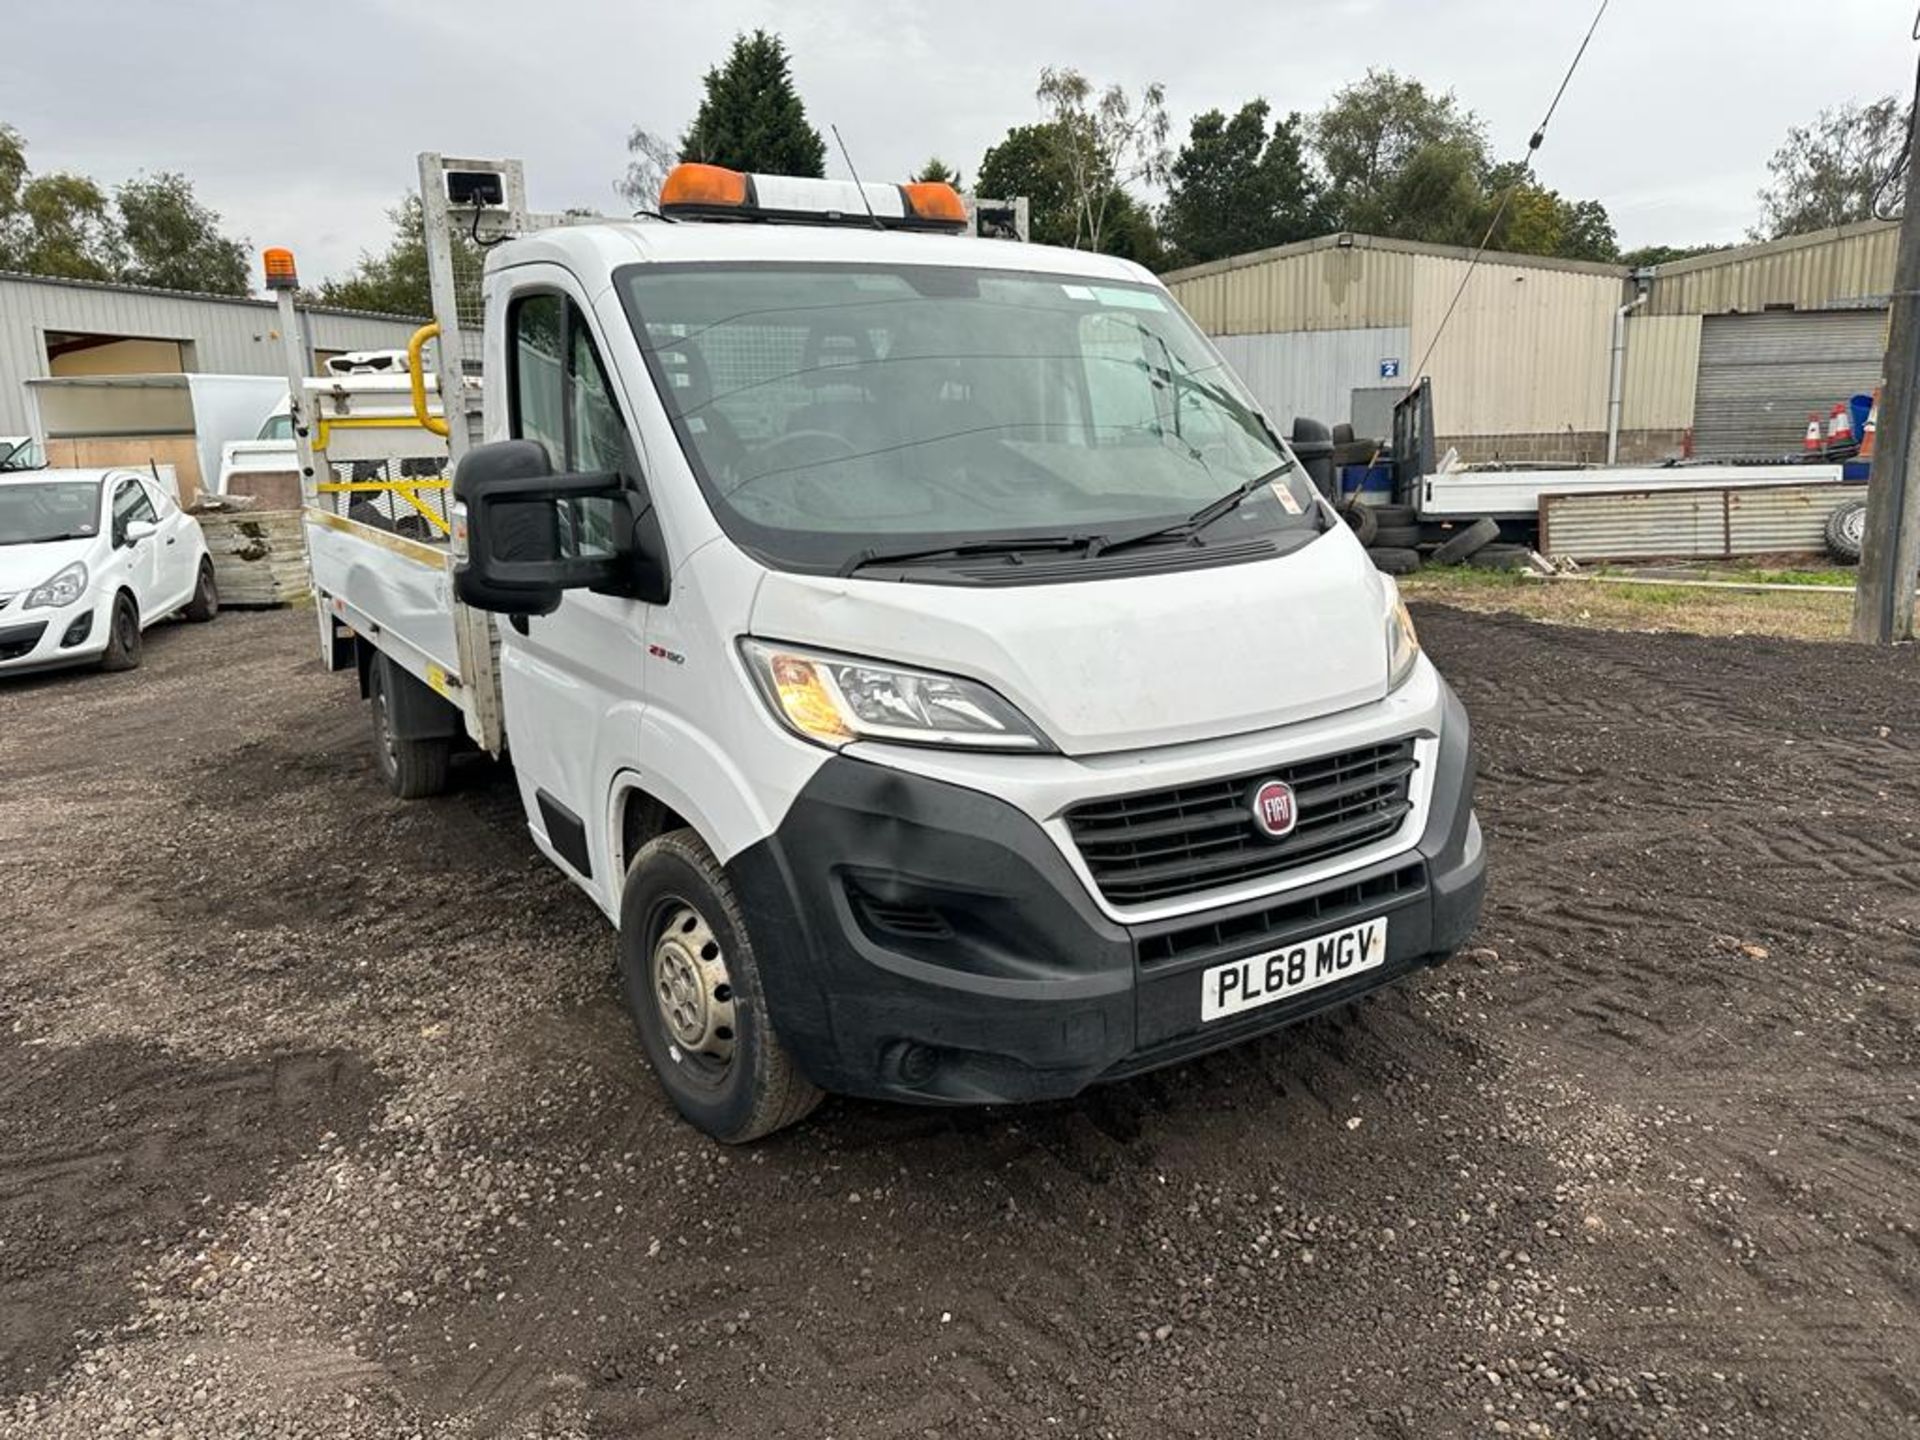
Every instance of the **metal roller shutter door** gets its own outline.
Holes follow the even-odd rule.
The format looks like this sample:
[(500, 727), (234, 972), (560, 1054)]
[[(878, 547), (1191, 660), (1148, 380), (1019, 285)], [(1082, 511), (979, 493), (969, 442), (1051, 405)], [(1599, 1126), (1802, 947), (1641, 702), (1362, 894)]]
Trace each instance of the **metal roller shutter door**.
[(1694, 427), (1694, 452), (1701, 457), (1767, 456), (1799, 452), (1810, 412), (1826, 416), (1834, 403), (1856, 393), (1869, 392), (1881, 381), (1886, 315), (1879, 309), (1708, 316), (1703, 319)]

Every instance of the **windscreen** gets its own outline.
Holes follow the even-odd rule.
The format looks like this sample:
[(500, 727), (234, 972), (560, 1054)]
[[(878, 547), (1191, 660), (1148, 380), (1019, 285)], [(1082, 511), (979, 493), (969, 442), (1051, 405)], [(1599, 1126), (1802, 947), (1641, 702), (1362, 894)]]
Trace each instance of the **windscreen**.
[[(1162, 290), (1149, 286), (987, 268), (756, 265), (632, 266), (620, 276), (627, 307), (669, 413), (724, 527), (774, 563), (830, 568), (873, 547), (967, 544), (1059, 533), (1114, 535), (1151, 520), (1179, 521), (1235, 488), (1287, 465), (1289, 458), (1229, 370)], [(1312, 492), (1303, 477), (1289, 474), (1236, 510), (1230, 533), (1311, 527)]]
[(28, 482), (0, 484), (0, 545), (43, 543), (68, 539), (89, 538), (99, 532), (100, 487), (96, 482), (59, 482)]

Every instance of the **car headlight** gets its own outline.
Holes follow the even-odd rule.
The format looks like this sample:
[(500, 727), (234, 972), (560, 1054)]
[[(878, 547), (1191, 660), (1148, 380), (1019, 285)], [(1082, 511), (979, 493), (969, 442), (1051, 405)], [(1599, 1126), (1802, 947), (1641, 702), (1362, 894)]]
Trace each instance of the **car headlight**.
[(72, 603), (83, 595), (88, 585), (88, 571), (82, 562), (74, 562), (61, 570), (47, 581), (31, 590), (23, 603), (22, 609), (45, 608), (58, 608)]
[(1393, 603), (1387, 612), (1385, 624), (1389, 667), (1389, 691), (1396, 689), (1410, 676), (1420, 655), (1420, 645), (1413, 622), (1404, 602), (1399, 596), (1396, 589), (1393, 593)]
[(778, 720), (803, 737), (835, 749), (861, 739), (958, 748), (1036, 752), (1053, 748), (1023, 716), (988, 687), (958, 677), (747, 639), (740, 645), (756, 684)]

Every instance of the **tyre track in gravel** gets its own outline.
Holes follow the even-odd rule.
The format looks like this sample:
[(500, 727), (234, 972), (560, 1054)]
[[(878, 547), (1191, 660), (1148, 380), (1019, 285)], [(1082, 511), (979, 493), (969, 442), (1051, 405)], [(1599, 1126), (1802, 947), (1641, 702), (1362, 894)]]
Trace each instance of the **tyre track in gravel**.
[[(0, 1407), (0, 1436), (95, 1436), (129, 1416), (211, 1437), (1054, 1434), (1451, 1436), (1489, 1433), (1842, 1436), (1905, 1433), (1920, 1420), (1911, 1380), (1919, 1326), (1916, 879), (1905, 837), (1920, 827), (1915, 658), (1775, 642), (1611, 635), (1423, 609), (1422, 633), (1474, 712), (1495, 885), (1475, 948), (1451, 965), (1269, 1040), (1053, 1105), (981, 1114), (831, 1102), (804, 1128), (743, 1152), (718, 1151), (678, 1124), (647, 1075), (618, 1004), (603, 922), (526, 844), (510, 779), (470, 765), (452, 797), (405, 807), (373, 788), (352, 681), (313, 670), (306, 616), (255, 616), (155, 635), (148, 668), (110, 691), (63, 681), (0, 692), (0, 736), (49, 735), (3, 756), (29, 781), (0, 822), (35, 857), (36, 884), (0, 894), (0, 915), (29, 927), (25, 951), (0, 970), (0, 1018), (34, 1060), (1, 1077), (26, 1125), (59, 1111), (41, 1057), (74, 1069), (111, 1106), (156, 1063), (193, 1127), (255, 1146), (184, 1236), (138, 1147), (93, 1169), (102, 1206), (155, 1232), (28, 1339), (49, 1356)], [(286, 1125), (259, 1120), (259, 1073), (302, 1045), (369, 1078), (309, 1092)], [(197, 1191), (207, 1147), (168, 1138), (158, 1171)], [(52, 1199), (65, 1179), (53, 1150), (20, 1193)], [(101, 765), (100, 749), (145, 735), (152, 760)], [(0, 1199), (0, 1256), (28, 1230)], [(96, 905), (102, 865), (117, 868), (116, 900)]]

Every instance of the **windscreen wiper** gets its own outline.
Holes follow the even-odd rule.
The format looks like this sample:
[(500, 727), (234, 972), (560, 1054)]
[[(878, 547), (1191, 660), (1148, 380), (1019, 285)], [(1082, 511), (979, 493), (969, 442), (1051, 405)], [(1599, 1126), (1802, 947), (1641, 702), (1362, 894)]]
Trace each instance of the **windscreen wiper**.
[(1054, 551), (1085, 551), (1095, 553), (1106, 544), (1103, 536), (1088, 533), (1030, 537), (1012, 537), (898, 551), (884, 551), (871, 547), (857, 552), (839, 567), (836, 573), (843, 579), (871, 566), (890, 564), (907, 564), (921, 561), (995, 555), (1017, 556), (1023, 553)]
[(1290, 459), (1270, 470), (1245, 482), (1179, 521), (1159, 524), (1099, 542), (1093, 553), (1106, 554), (1125, 547), (1155, 539), (1192, 536), (1239, 507), (1242, 503), (1261, 488), (1297, 467), (1297, 462)]

